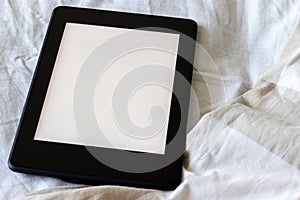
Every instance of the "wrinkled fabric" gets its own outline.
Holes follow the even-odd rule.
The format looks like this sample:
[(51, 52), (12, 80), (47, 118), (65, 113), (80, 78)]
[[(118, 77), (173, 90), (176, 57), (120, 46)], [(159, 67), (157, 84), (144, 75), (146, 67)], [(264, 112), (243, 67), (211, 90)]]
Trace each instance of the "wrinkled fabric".
[[(59, 198), (84, 199), (92, 197), (98, 199), (229, 199), (300, 199), (300, 161), (298, 153), (300, 148), (300, 124), (299, 120), (300, 85), (284, 78), (288, 76), (292, 79), (299, 79), (298, 73), (300, 66), (300, 21), (276, 64), (266, 73), (254, 87), (228, 104), (217, 109), (203, 116), (199, 122), (188, 135), (187, 146), (187, 153), (185, 159), (183, 183), (173, 191), (167, 192), (110, 186), (85, 187), (73, 189), (50, 189), (19, 199), (44, 199)], [(124, 196), (124, 189), (129, 191)]]
[[(24, 197), (26, 199), (52, 199), (57, 198), (76, 199), (213, 199), (300, 199), (299, 149), (299, 114), (300, 86), (299, 81), (300, 55), (300, 26), (291, 34), (299, 18), (299, 1), (208, 1), (204, 0), (168, 1), (110, 1), (59, 1), (55, 2), (42, 1), (3, 1), (0, 7), (0, 145), (0, 199), (9, 199), (31, 193), (38, 192)], [(201, 74), (194, 72), (193, 87), (197, 98), (191, 102), (189, 125), (190, 132), (187, 141), (187, 151), (185, 159), (183, 181), (176, 190), (167, 192), (115, 186), (96, 186), (91, 187), (72, 184), (53, 178), (15, 173), (10, 171), (7, 166), (7, 160), (42, 43), (52, 10), (59, 5), (70, 5), (122, 11), (190, 18), (196, 20), (199, 26), (197, 40), (202, 49), (196, 53), (195, 66)]]

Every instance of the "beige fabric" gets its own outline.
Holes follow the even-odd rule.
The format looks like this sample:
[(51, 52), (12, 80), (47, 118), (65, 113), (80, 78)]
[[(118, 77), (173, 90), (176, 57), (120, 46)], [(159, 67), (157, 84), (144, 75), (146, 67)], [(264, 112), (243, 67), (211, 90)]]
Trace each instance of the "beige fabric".
[[(213, 114), (224, 122), (228, 126), (241, 132), (259, 144), (296, 167), (300, 168), (300, 157), (298, 153), (300, 149), (300, 84), (300, 76), (297, 76), (300, 68), (300, 27), (299, 23), (295, 30), (291, 36), (284, 50), (276, 64), (267, 72), (252, 90), (250, 90), (237, 99), (230, 105), (224, 108), (224, 113), (217, 111)], [(289, 67), (296, 64), (297, 69), (286, 72)], [(296, 80), (291, 83), (288, 81), (296, 76)], [(283, 75), (289, 79), (283, 79)]]
[(48, 190), (44, 190), (36, 193), (32, 195), (29, 195), (20, 199), (36, 200), (41, 199), (70, 199), (74, 200), (81, 199), (107, 200), (105, 199), (124, 200), (129, 200), (133, 199), (142, 200), (151, 199), (155, 200), (159, 198), (156, 191), (147, 190), (130, 188), (122, 187), (118, 187), (118, 189), (116, 192), (116, 187), (109, 186), (97, 187), (88, 187), (85, 186), (81, 187), (69, 187), (55, 188)]
[[(18, 199), (25, 199), (29, 200), (36, 199), (202, 199), (254, 199), (300, 199), (300, 175), (299, 171), (300, 163), (299, 151), (300, 147), (300, 86), (299, 82), (300, 56), (298, 49), (300, 49), (300, 22), (290, 39), (277, 63), (262, 78), (255, 87), (236, 99), (227, 106), (217, 109), (203, 116), (197, 125), (188, 136), (187, 148), (188, 152), (186, 156), (183, 182), (175, 191), (165, 192), (115, 186), (107, 186), (52, 189), (29, 195)], [(291, 78), (297, 78), (291, 82), (283, 76), (287, 69), (295, 69), (288, 72)]]
[[(63, 5), (157, 15), (181, 17), (193, 19), (198, 23), (198, 31), (197, 40), (205, 51), (196, 55), (196, 67), (200, 69), (202, 77), (194, 76), (193, 85), (199, 100), (191, 103), (192, 114), (189, 120), (190, 128), (197, 124), (195, 128), (188, 134), (187, 149), (188, 153), (185, 162), (183, 182), (175, 191), (165, 192), (150, 192), (163, 199), (300, 199), (300, 177), (298, 167), (298, 137), (293, 128), (297, 129), (297, 112), (298, 105), (293, 103), (298, 97), (300, 75), (297, 71), (297, 56), (293, 57), (299, 47), (297, 36), (293, 36), (277, 64), (273, 65), (283, 49), (300, 15), (300, 1), (292, 0), (253, 0), (249, 1), (231, 0), (133, 0), (127, 1), (117, 0), (113, 1), (87, 0), (59, 0), (55, 1), (43, 0), (9, 1), (3, 0), (0, 7), (0, 145), (0, 199), (9, 199), (45, 189), (71, 184), (54, 178), (11, 172), (6, 165), (27, 93), (52, 11), (56, 6)], [(264, 77), (259, 91), (255, 90), (242, 98), (250, 102), (248, 107), (247, 102), (240, 98), (237, 102), (225, 107), (231, 116), (230, 121), (223, 116), (225, 103), (253, 88), (264, 72), (271, 67), (273, 72)], [(51, 194), (51, 199), (60, 199), (85, 198), (85, 194), (74, 195), (73, 190), (61, 189), (65, 196), (56, 189), (57, 193), (50, 193), (51, 189), (33, 197), (41, 200)], [(116, 187), (109, 187), (116, 196), (124, 188)], [(96, 190), (107, 191), (106, 187), (97, 187)], [(242, 127), (238, 123), (243, 123), (253, 130)], [(258, 124), (261, 117), (268, 122)], [(270, 91), (271, 81), (276, 87)], [(248, 119), (254, 120), (253, 124), (246, 123)], [(285, 105), (289, 105), (290, 111), (285, 111)], [(127, 190), (136, 193), (137, 189), (132, 188)], [(222, 108), (211, 113), (205, 114), (220, 107)], [(272, 101), (276, 103), (277, 107), (272, 107)], [(288, 59), (288, 65), (281, 70)], [(276, 131), (279, 125), (283, 131)], [(89, 187), (83, 190), (87, 195)], [(198, 104), (201, 116), (196, 108)], [(127, 193), (122, 198), (132, 194)], [(299, 32), (295, 32), (299, 37)]]

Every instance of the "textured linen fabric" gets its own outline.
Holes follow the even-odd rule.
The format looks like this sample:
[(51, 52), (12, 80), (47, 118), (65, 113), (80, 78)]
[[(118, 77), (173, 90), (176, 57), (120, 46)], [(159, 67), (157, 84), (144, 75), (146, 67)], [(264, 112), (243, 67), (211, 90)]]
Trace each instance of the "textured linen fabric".
[(19, 199), (48, 199), (57, 198), (84, 199), (88, 198), (103, 199), (242, 199), (300, 199), (300, 161), (298, 153), (300, 146), (300, 124), (299, 120), (300, 86), (299, 82), (300, 62), (300, 23), (299, 23), (277, 63), (266, 73), (253, 89), (236, 98), (229, 104), (204, 115), (188, 136), (187, 153), (184, 169), (184, 178), (182, 183), (175, 191), (165, 192), (113, 186), (106, 186), (59, 189), (52, 189), (33, 194)]
[[(299, 18), (299, 1), (222, 1), (216, 0), (136, 1), (55, 1), (29, 1), (2, 1), (0, 8), (0, 199), (9, 199), (31, 193), (42, 189), (46, 190), (24, 197), (28, 199), (52, 199), (56, 198), (75, 199), (210, 199), (300, 199), (299, 150), (299, 125), (300, 59), (300, 29), (299, 24), (291, 37), (290, 35)], [(196, 68), (202, 73), (194, 73), (193, 86), (199, 101), (191, 101), (190, 129), (192, 129), (188, 136), (183, 182), (176, 190), (167, 192), (115, 186), (105, 186), (91, 187), (74, 185), (52, 178), (14, 173), (7, 168), (7, 160), (35, 66), (52, 10), (59, 5), (70, 5), (112, 10), (191, 18), (198, 22), (198, 41), (203, 49), (196, 54)], [(62, 185), (62, 188), (51, 189)]]

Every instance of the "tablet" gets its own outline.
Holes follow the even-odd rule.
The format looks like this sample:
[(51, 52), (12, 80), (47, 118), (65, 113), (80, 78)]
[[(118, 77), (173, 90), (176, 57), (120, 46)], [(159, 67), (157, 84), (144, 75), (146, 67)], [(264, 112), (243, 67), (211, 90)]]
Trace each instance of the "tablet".
[(185, 148), (187, 119), (194, 53), (197, 25), (193, 20), (185, 19), (68, 7), (57, 7), (53, 12), (21, 118), (8, 163), (12, 171), (57, 177), (67, 181), (89, 184), (112, 184), (169, 190), (175, 188), (181, 181), (183, 155)]

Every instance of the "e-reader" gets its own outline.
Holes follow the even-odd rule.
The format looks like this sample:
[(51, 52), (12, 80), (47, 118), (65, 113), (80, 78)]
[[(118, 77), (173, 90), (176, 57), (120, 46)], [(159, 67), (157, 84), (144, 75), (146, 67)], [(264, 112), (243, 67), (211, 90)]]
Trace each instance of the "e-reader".
[(168, 17), (69, 7), (57, 7), (53, 12), (37, 64), (9, 159), (9, 168), (18, 172), (57, 177), (67, 181), (97, 185), (102, 184), (109, 184), (161, 189), (167, 190), (176, 188), (181, 182), (183, 155), (185, 148), (189, 101), (197, 25), (193, 20)]

